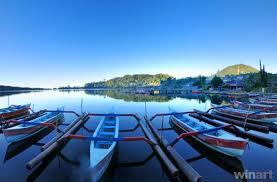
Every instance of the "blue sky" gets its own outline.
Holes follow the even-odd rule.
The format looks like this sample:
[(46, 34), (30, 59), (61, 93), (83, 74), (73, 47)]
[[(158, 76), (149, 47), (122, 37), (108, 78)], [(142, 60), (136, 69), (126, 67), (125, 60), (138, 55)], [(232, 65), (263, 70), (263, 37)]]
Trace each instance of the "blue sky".
[(277, 73), (277, 1), (271, 0), (188, 0), (173, 1), (143, 0), (93, 0), (88, 1), (58, 0), (41, 1), (33, 0), (1, 0), (0, 5), (0, 84), (39, 87), (55, 87), (65, 85), (82, 85), (87, 82), (97, 81), (127, 74), (144, 73), (167, 73), (179, 78), (188, 76), (209, 75), (228, 65), (240, 63), (247, 64), (257, 67), (261, 58), (269, 72)]

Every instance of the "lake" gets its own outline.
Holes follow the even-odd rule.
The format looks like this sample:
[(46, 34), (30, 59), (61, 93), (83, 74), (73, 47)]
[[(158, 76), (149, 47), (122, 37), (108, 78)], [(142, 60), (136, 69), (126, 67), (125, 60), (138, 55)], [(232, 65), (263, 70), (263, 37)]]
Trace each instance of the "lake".
[[(76, 91), (54, 91), (49, 91), (0, 94), (0, 108), (6, 107), (10, 104), (22, 104), (31, 103), (32, 108), (36, 111), (44, 109), (51, 109), (63, 108), (66, 110), (73, 110), (79, 113), (83, 112), (98, 113), (106, 113), (112, 109), (119, 113), (137, 113), (142, 119), (145, 114), (150, 117), (157, 113), (168, 112), (168, 107), (174, 108), (177, 111), (189, 111), (196, 109), (205, 111), (210, 108), (211, 100), (218, 103), (228, 101), (216, 96), (211, 98), (203, 95), (176, 95), (166, 96), (138, 95), (113, 91), (86, 90)], [(36, 156), (40, 151), (40, 147), (58, 133), (55, 130), (46, 135), (38, 136), (37, 141), (28, 141), (24, 144), (8, 145), (3, 134), (0, 134), (0, 159), (2, 164), (0, 167), (0, 177), (1, 181), (15, 182), (26, 181), (54, 182), (67, 181), (90, 181), (91, 178), (89, 168), (89, 151), (90, 141), (82, 140), (71, 140), (63, 149), (37, 169), (30, 171), (25, 168), (26, 163)], [(252, 142), (250, 142), (243, 156), (238, 159), (231, 159), (225, 156), (220, 156), (212, 152), (208, 151), (200, 145), (191, 141), (180, 140), (174, 147), (181, 156), (188, 161), (193, 168), (207, 181), (222, 181), (227, 182), (236, 181), (233, 172), (242, 171), (264, 172), (272, 170), (275, 181), (277, 168), (276, 148), (271, 149)], [(102, 181), (169, 181), (171, 180), (153, 151), (145, 142), (138, 141), (136, 142), (120, 142), (111, 166), (102, 179)], [(177, 135), (175, 131), (170, 129), (168, 117), (160, 117), (153, 121), (156, 128), (169, 128), (166, 130), (162, 131), (162, 135), (172, 142)], [(78, 134), (87, 135), (91, 135), (102, 117), (92, 117), (78, 132)], [(120, 130), (127, 130), (135, 128), (137, 124), (133, 118), (128, 118), (120, 117)], [(141, 128), (137, 128), (133, 131), (121, 132), (119, 136), (143, 136)], [(77, 117), (70, 114), (65, 114), (64, 124), (70, 123)], [(276, 146), (277, 134), (258, 134), (269, 137), (274, 139), (274, 146)], [(62, 130), (66, 125), (61, 125)]]

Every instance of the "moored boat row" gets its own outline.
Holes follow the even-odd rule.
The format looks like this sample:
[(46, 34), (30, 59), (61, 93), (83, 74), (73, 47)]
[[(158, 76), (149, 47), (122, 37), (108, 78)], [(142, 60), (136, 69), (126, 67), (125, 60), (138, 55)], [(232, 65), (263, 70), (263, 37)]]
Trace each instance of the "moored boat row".
[(25, 104), (27, 105), (12, 105), (6, 108), (0, 109), (0, 119), (4, 120), (13, 118), (28, 114), (28, 113), (30, 109), (30, 104)]
[[(179, 128), (182, 128), (183, 133), (177, 137), (179, 139), (188, 137), (191, 139), (195, 140), (202, 145), (209, 148), (211, 150), (226, 156), (236, 158), (242, 156), (247, 148), (248, 143), (248, 139), (241, 138), (232, 133), (228, 132), (227, 128), (234, 128), (233, 124), (222, 124), (222, 126), (214, 126), (192, 117), (187, 113), (180, 113), (170, 109), (170, 113), (164, 114), (170, 116), (169, 120), (170, 124)], [(118, 114), (114, 113), (102, 114), (94, 114), (97, 116), (103, 116), (92, 136), (69, 135), (71, 134), (64, 133), (60, 136), (65, 139), (79, 138), (80, 139), (87, 139), (91, 140), (90, 145), (90, 165), (92, 176), (92, 181), (99, 181), (107, 169), (110, 163), (117, 145), (119, 141), (133, 141), (142, 140), (142, 137), (122, 138), (119, 137), (119, 120), (118, 116), (125, 116), (128, 114)], [(24, 121), (24, 119), (16, 120), (11, 120), (8, 122), (17, 122), (18, 125), (3, 130), (4, 135), (9, 143), (20, 141), (33, 136), (38, 132), (47, 127), (56, 127), (56, 121), (64, 118), (63, 113), (58, 110), (54, 112), (46, 112), (42, 115), (28, 121)], [(233, 115), (240, 113), (242, 117), (259, 120), (270, 119), (274, 118), (274, 113), (259, 112), (227, 107), (223, 107), (216, 105), (211, 105), (214, 107), (214, 111), (228, 111), (237, 112)], [(71, 128), (78, 128), (76, 127), (72, 125)], [(260, 121), (266, 123), (270, 121)], [(60, 142), (55, 142), (56, 146)], [(174, 141), (170, 145), (174, 146)], [(68, 132), (72, 130), (69, 128)], [(159, 145), (158, 143), (153, 145)]]
[(249, 110), (256, 110), (271, 111), (277, 111), (277, 104), (276, 106), (272, 105), (265, 104), (261, 103), (246, 103), (238, 101), (234, 101), (234, 105), (239, 108), (241, 108)]
[(214, 108), (213, 111), (214, 112), (221, 115), (229, 116), (237, 118), (242, 119), (249, 121), (252, 121), (258, 123), (273, 123), (277, 122), (277, 113), (271, 113), (263, 111), (264, 110), (256, 111), (248, 110), (229, 107), (220, 106), (215, 104), (211, 104), (212, 108)]

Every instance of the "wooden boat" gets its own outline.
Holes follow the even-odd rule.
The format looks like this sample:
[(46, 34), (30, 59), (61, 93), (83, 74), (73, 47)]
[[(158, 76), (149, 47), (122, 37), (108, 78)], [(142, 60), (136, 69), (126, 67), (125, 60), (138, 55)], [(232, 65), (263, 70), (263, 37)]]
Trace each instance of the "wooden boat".
[(30, 104), (25, 104), (27, 105), (12, 105), (6, 108), (0, 109), (0, 119), (3, 119), (4, 120), (18, 117), (28, 113), (28, 111), (30, 108)]
[(25, 139), (34, 135), (49, 126), (45, 125), (48, 123), (49, 125), (50, 123), (54, 124), (60, 120), (64, 117), (62, 113), (60, 112), (51, 112), (53, 113), (48, 113), (39, 117), (36, 118), (28, 121), (21, 120), (17, 121), (21, 123), (21, 124), (8, 128), (2, 130), (5, 137), (8, 143), (9, 142), (10, 143), (19, 141)]
[[(239, 171), (243, 172), (244, 170), (243, 164), (239, 158), (231, 156), (228, 156), (212, 149), (203, 144), (198, 141), (193, 139), (194, 138), (187, 138), (186, 140), (190, 146), (194, 148), (199, 154), (199, 156), (190, 158), (185, 160), (189, 163), (196, 161), (201, 160), (205, 158), (219, 167), (228, 172), (232, 175), (234, 175), (234, 172), (238, 172)], [(186, 132), (182, 127), (174, 125), (171, 122), (170, 125), (174, 130), (179, 135), (185, 132)]]
[[(47, 135), (52, 131), (55, 129), (51, 127), (45, 127), (45, 128), (30, 137), (24, 139), (17, 142), (9, 143), (7, 148), (6, 151), (5, 157), (3, 162), (5, 163), (7, 161), (11, 159), (27, 149), (33, 145), (39, 145), (38, 141), (45, 137)], [(60, 119), (58, 124), (60, 124), (64, 121)]]
[[(213, 150), (229, 156), (236, 157), (242, 156), (247, 145), (249, 141), (238, 137), (223, 130), (217, 130), (219, 131), (208, 132), (210, 133), (196, 135), (192, 137), (199, 142)], [(203, 123), (196, 119), (189, 116), (189, 115), (175, 114), (177, 115), (172, 115), (170, 118), (170, 123), (171, 123), (176, 126), (181, 127), (184, 131), (189, 132), (194, 132), (206, 130), (214, 128), (214, 127), (208, 124)], [(171, 111), (173, 114), (174, 112)]]
[(259, 111), (261, 112), (246, 110), (229, 107), (222, 107), (218, 105), (214, 104), (212, 104), (210, 105), (214, 108), (213, 111), (214, 112), (221, 115), (225, 115), (231, 117), (241, 119), (246, 119), (247, 117), (247, 121), (258, 123), (272, 123), (276, 124), (277, 120), (277, 113), (271, 113), (265, 112)]
[(277, 99), (274, 98), (274, 99), (270, 97), (268, 98), (266, 98), (262, 97), (264, 98), (249, 99), (250, 102), (254, 104), (259, 104), (270, 105), (277, 106)]
[[(99, 141), (92, 141), (90, 145), (90, 166), (92, 170), (92, 180), (95, 181), (99, 181), (102, 176), (108, 167), (113, 155), (117, 142), (115, 141), (101, 141), (97, 140)], [(103, 117), (103, 118), (98, 125), (93, 135), (93, 137), (106, 138), (117, 138), (119, 133), (119, 120), (117, 116), (112, 116), (112, 113), (111, 116), (107, 116)]]
[(234, 105), (237, 107), (245, 109), (253, 110), (257, 110), (272, 111), (277, 111), (277, 104), (276, 106), (272, 105), (263, 104), (255, 103), (257, 104), (253, 103), (245, 103), (237, 101), (234, 101)]
[(192, 90), (192, 93), (196, 94), (200, 94), (203, 93), (203, 90)]
[(275, 101), (266, 100), (262, 100), (260, 101), (255, 102), (257, 103), (264, 104), (268, 105), (277, 106), (277, 102)]

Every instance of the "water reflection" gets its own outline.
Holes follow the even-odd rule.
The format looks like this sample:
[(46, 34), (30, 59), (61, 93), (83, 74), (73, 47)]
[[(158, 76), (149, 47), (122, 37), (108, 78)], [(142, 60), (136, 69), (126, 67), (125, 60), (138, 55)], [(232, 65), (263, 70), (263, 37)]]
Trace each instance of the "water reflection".
[(86, 94), (91, 95), (103, 95), (111, 98), (123, 100), (127, 102), (167, 102), (176, 98), (184, 98), (190, 100), (198, 100), (200, 104), (201, 103), (205, 103), (207, 101), (208, 97), (202, 94), (163, 94), (159, 95), (141, 94), (136, 94), (114, 90), (84, 90)]
[(0, 97), (9, 96), (13, 95), (24, 94), (34, 92), (44, 92), (42, 91), (36, 90), (38, 91), (32, 90), (27, 90), (25, 91), (0, 91)]
[(129, 101), (136, 102), (167, 102), (172, 99), (171, 98), (167, 96), (158, 96), (143, 94), (134, 94), (128, 93), (112, 90), (85, 90), (85, 93), (89, 95), (103, 95), (107, 96), (111, 98), (123, 100), (127, 102), (131, 102)]

